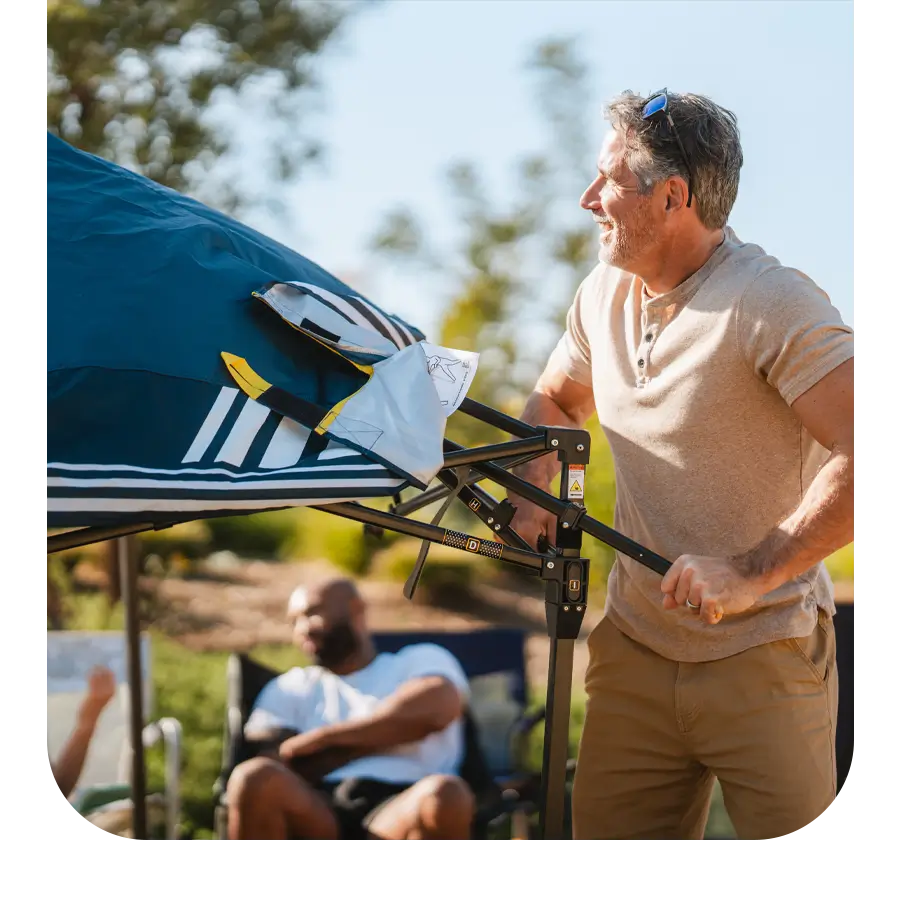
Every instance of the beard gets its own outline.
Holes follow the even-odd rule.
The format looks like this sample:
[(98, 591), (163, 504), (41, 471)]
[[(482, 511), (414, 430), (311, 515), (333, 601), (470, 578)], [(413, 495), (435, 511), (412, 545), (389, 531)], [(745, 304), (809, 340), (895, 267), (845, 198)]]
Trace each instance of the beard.
[(656, 224), (652, 221), (649, 203), (636, 206), (627, 218), (616, 221), (611, 231), (601, 231), (598, 255), (599, 260), (613, 267), (631, 272), (630, 266), (637, 262), (657, 240), (658, 232)]
[(330, 669), (341, 665), (360, 649), (361, 643), (358, 635), (349, 622), (343, 622), (333, 625), (323, 636), (321, 642), (314, 655), (314, 661), (317, 665)]

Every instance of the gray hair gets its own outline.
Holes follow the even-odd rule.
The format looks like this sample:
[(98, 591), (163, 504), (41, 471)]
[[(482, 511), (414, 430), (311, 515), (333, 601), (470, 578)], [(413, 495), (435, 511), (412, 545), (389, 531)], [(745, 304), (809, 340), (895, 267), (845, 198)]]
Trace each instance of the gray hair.
[(628, 166), (638, 179), (640, 194), (649, 193), (656, 184), (674, 175), (687, 179), (692, 174), (693, 201), (700, 221), (709, 229), (724, 228), (736, 199), (743, 156), (735, 114), (700, 95), (668, 93), (668, 110), (675, 124), (691, 168), (688, 173), (677, 141), (664, 117), (660, 114), (648, 120), (642, 119), (642, 111), (648, 99), (627, 91), (606, 104), (605, 117), (625, 139)]

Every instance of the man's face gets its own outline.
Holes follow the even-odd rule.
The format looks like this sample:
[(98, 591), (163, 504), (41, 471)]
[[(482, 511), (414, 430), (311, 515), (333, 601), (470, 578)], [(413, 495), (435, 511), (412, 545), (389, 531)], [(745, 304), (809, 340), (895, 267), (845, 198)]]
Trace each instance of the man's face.
[(325, 591), (311, 590), (306, 596), (292, 600), (288, 615), (293, 627), (293, 643), (318, 665), (331, 669), (339, 668), (360, 648), (361, 640), (352, 613), (351, 605), (345, 597), (331, 596)]
[(652, 254), (660, 240), (664, 225), (657, 191), (644, 195), (638, 194), (638, 180), (625, 163), (625, 141), (618, 131), (612, 130), (605, 139), (598, 160), (598, 174), (582, 196), (580, 205), (591, 213), (600, 230), (599, 260), (628, 272)]

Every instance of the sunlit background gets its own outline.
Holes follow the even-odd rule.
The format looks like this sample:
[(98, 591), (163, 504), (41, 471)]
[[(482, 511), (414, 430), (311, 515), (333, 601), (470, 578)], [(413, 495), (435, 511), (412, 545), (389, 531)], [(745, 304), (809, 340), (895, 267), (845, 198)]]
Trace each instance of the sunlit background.
[[(592, 2), (588, 0), (388, 0), (378, 3), (253, 0), (199, 4), (193, 0), (48, 0), (48, 127), (78, 147), (108, 157), (232, 214), (318, 263), (379, 304), (423, 329), (431, 341), (482, 353), (472, 396), (517, 415), (553, 343), (575, 288), (596, 261), (596, 227), (578, 205), (604, 133), (603, 102), (621, 90), (702, 92), (737, 114), (746, 159), (731, 224), (739, 236), (813, 277), (852, 326), (853, 11), (851, 2)], [(535, 697), (546, 675), (544, 614), (536, 586), (511, 580), (503, 568), (432, 551), (416, 604), (400, 594), (419, 549), (410, 538), (373, 544), (356, 524), (304, 510), (198, 522), (143, 536), (140, 546), (146, 622), (152, 634), (157, 713), (179, 717), (185, 727), (185, 836), (211, 836), (213, 783), (221, 756), (225, 653), (251, 649), (282, 668), (295, 662), (281, 611), (290, 586), (324, 561), (364, 582), (379, 627), (465, 627), (506, 622), (528, 629)], [(48, 628), (121, 629), (114, 575), (101, 545), (48, 560)], [(610, 522), (616, 494), (612, 461), (596, 420), (586, 502), (592, 516)], [(591, 612), (602, 611), (610, 551), (588, 540), (592, 569)], [(841, 597), (852, 600), (853, 545), (827, 561)], [(449, 435), (469, 445), (497, 439), (475, 423), (452, 417)], [(730, 826), (718, 798), (709, 826), (712, 834), (729, 834)], [(577, 741), (584, 701), (576, 688), (571, 741)], [(451, 513), (443, 524), (475, 530), (474, 522)], [(158, 779), (162, 762), (151, 758), (151, 774)]]

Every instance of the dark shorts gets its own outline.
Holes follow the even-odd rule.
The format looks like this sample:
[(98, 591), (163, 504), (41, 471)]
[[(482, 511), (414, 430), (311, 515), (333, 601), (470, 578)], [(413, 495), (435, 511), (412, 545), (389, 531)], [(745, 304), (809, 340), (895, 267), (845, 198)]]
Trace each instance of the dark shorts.
[(340, 839), (367, 839), (369, 825), (379, 811), (392, 799), (409, 788), (412, 784), (387, 783), (375, 780), (351, 778), (340, 782), (324, 782), (317, 788), (325, 798), (338, 820)]

